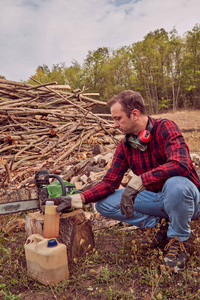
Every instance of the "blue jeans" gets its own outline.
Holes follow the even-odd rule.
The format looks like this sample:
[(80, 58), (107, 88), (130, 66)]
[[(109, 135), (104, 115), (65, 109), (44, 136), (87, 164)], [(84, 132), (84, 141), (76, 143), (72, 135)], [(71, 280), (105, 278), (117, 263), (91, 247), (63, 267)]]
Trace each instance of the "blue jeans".
[(176, 176), (168, 179), (160, 192), (156, 193), (144, 190), (137, 195), (134, 205), (134, 216), (130, 218), (126, 218), (120, 211), (120, 203), (122, 194), (125, 189), (119, 189), (115, 191), (116, 192), (105, 199), (101, 200), (96, 203), (96, 209), (103, 216), (131, 224), (141, 228), (150, 227), (154, 227), (160, 220), (160, 218), (165, 218), (171, 221), (168, 230), (167, 235), (171, 238), (176, 236), (180, 241), (184, 241), (188, 239), (191, 231), (190, 229), (189, 222), (200, 217), (200, 193), (196, 186), (188, 179), (186, 177)]

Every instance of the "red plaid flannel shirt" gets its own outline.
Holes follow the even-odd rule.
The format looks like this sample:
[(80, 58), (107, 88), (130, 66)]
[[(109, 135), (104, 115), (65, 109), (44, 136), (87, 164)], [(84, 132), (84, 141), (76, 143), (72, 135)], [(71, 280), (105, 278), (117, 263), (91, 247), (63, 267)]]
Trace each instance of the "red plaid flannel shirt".
[(137, 175), (141, 175), (141, 178), (147, 190), (157, 192), (161, 190), (166, 180), (171, 177), (176, 176), (182, 176), (186, 177), (194, 183), (200, 191), (200, 180), (193, 166), (190, 156), (188, 147), (178, 127), (173, 121), (164, 119), (151, 119), (153, 126), (151, 133), (152, 136), (148, 148), (144, 152), (134, 148), (125, 143), (124, 139), (120, 141), (116, 149), (111, 166), (102, 181), (98, 183), (93, 187), (86, 191), (82, 192), (85, 198), (85, 203), (94, 202), (105, 198), (119, 188), (120, 184), (125, 173), (129, 168)]

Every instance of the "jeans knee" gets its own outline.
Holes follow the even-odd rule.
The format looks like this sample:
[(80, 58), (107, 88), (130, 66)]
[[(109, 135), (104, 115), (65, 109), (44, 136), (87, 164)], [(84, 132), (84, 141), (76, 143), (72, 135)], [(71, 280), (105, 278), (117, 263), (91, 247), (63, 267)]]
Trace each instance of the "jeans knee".
[(164, 204), (167, 211), (176, 210), (178, 211), (182, 209), (180, 208), (184, 206), (189, 206), (194, 204), (194, 197), (195, 199), (193, 184), (190, 180), (185, 177), (177, 176), (176, 177), (172, 177), (167, 180), (163, 188)]
[(187, 194), (189, 195), (191, 192), (190, 184), (191, 182), (186, 177), (176, 176), (174, 177), (172, 177), (167, 180), (163, 188), (163, 192), (168, 195), (172, 197), (172, 198), (176, 197), (177, 198), (181, 198), (185, 196)]

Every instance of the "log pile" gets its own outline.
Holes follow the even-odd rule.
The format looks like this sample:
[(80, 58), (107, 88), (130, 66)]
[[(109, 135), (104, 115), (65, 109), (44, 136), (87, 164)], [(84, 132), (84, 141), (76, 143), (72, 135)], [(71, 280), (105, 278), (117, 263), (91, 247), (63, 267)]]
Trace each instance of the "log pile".
[[(100, 152), (114, 148), (118, 141), (115, 136), (116, 132), (109, 121), (92, 112), (93, 105), (98, 105), (105, 106), (107, 103), (94, 99), (100, 94), (94, 93), (86, 93), (86, 88), (71, 91), (69, 86), (60, 86), (53, 82), (46, 84), (41, 84), (32, 77), (34, 84), (27, 84), (0, 79), (0, 154), (1, 158), (0, 163), (0, 188), (14, 185), (17, 189), (33, 184), (34, 175), (36, 171), (46, 168), (52, 173), (60, 174), (67, 171), (71, 174), (64, 179), (69, 179), (71, 176), (94, 156), (94, 151), (102, 147)], [(69, 172), (69, 168), (74, 170)]]

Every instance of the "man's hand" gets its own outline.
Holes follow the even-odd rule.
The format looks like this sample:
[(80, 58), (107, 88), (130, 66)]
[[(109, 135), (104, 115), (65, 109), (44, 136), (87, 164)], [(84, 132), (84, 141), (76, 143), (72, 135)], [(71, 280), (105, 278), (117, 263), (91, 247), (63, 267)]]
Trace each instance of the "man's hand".
[(66, 209), (74, 208), (78, 209), (82, 208), (83, 204), (81, 199), (81, 195), (79, 194), (75, 194), (70, 196), (66, 196), (54, 197), (43, 200), (46, 202), (48, 200), (54, 201), (54, 204), (59, 206), (56, 209), (57, 212), (62, 212)]
[(133, 207), (135, 199), (138, 193), (144, 190), (145, 188), (142, 182), (141, 177), (134, 174), (124, 191), (122, 195), (120, 205), (120, 209), (123, 216), (124, 214), (126, 218), (129, 218), (134, 216), (134, 211)]

